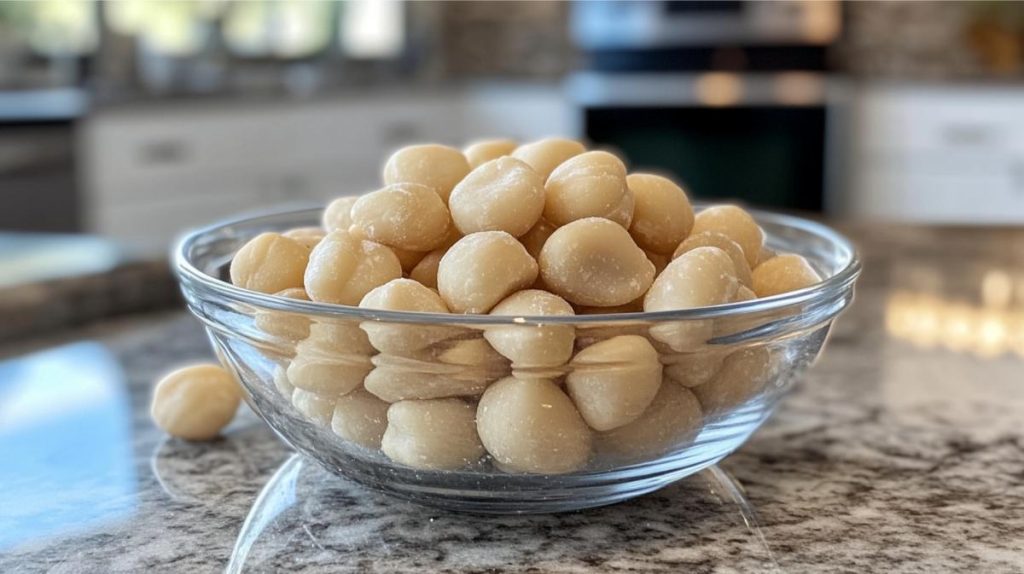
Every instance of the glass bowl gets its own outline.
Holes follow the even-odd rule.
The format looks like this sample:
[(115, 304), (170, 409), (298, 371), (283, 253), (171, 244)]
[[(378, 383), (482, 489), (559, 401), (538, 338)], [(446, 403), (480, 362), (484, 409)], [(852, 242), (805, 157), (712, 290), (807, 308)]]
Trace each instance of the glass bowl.
[[(176, 246), (174, 263), (189, 310), (203, 322), (216, 354), (242, 384), (248, 404), (289, 445), (333, 471), (370, 488), (423, 504), (455, 510), (488, 513), (556, 512), (607, 505), (647, 493), (713, 465), (738, 448), (764, 422), (796, 379), (819, 355), (835, 317), (850, 304), (860, 265), (851, 242), (823, 225), (795, 217), (751, 211), (764, 230), (768, 248), (803, 255), (825, 280), (812, 287), (772, 297), (702, 308), (660, 312), (541, 317), (435, 314), (373, 310), (295, 300), (243, 290), (226, 281), (231, 257), (249, 239), (262, 232), (318, 225), (321, 209), (307, 209), (252, 216), (219, 223), (187, 234)], [(548, 367), (512, 365), (489, 346), (485, 333), (537, 337), (553, 327), (574, 332), (573, 353), (617, 336), (641, 337), (657, 351), (662, 374), (657, 393), (636, 420), (610, 430), (596, 431), (585, 425), (586, 436), (541, 426), (538, 418), (492, 409), (486, 416), (507, 424), (547, 462), (533, 467), (485, 453), (439, 464), (429, 456), (399, 464), (377, 448), (388, 407), (373, 395), (392, 400), (459, 398), (471, 414), (488, 386), (514, 376), (506, 385), (543, 385), (549, 392), (564, 397), (567, 377), (632, 376), (635, 363), (592, 351), (588, 361)], [(418, 341), (417, 350), (401, 356), (376, 352), (365, 335), (383, 331)], [(442, 449), (466, 444), (465, 429), (441, 422), (425, 430)], [(354, 418), (340, 400), (354, 386), (366, 415)]]

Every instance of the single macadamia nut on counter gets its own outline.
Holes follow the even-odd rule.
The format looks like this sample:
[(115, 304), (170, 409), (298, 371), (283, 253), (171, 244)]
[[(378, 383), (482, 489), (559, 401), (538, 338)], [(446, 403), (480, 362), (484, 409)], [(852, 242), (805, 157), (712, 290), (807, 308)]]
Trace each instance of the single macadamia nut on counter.
[(604, 433), (597, 434), (597, 449), (599, 453), (615, 457), (616, 462), (642, 460), (663, 454), (692, 440), (699, 433), (703, 418), (700, 404), (694, 394), (688, 389), (671, 383), (661, 385), (657, 393), (644, 413), (633, 422)]
[(476, 429), (474, 407), (461, 399), (437, 399), (420, 401), (403, 401), (391, 405), (387, 412), (388, 425), (383, 437), (381, 448), (388, 457), (397, 462), (414, 468), (440, 470), (455, 470), (475, 464), (485, 453)]
[(507, 374), (507, 369), (497, 365), (493, 367), (470, 368), (460, 365), (433, 363), (401, 356), (380, 354), (371, 359), (375, 367), (366, 377), (364, 383), (366, 389), (380, 399), (390, 403), (405, 400), (418, 400), (453, 397), (476, 397), (481, 395), (490, 383)]
[(711, 231), (722, 233), (734, 241), (742, 248), (748, 264), (752, 269), (759, 259), (764, 240), (764, 234), (751, 215), (741, 208), (733, 205), (721, 205), (706, 208), (696, 215), (691, 235)]
[(332, 419), (336, 401), (336, 397), (328, 397), (309, 391), (300, 388), (296, 388), (292, 395), (291, 399), (292, 403), (296, 410), (313, 423), (320, 426), (328, 426)]
[(352, 224), (351, 213), (351, 209), (360, 196), (344, 196), (333, 200), (328, 204), (323, 213), (322, 218), (322, 225), (326, 232), (328, 233), (340, 230), (344, 231), (349, 229)]
[(296, 355), (287, 369), (288, 380), (294, 387), (327, 396), (339, 396), (350, 392), (361, 385), (364, 378), (373, 368), (370, 358), (376, 351), (370, 345), (364, 332), (355, 323), (313, 323), (310, 327), (310, 336), (296, 345)]
[(187, 440), (208, 440), (214, 438), (233, 419), (241, 398), (241, 390), (231, 373), (216, 364), (188, 366), (169, 373), (158, 382), (154, 390), (150, 411), (155, 424), (170, 435)]
[(413, 268), (409, 273), (409, 278), (414, 280), (425, 286), (433, 289), (437, 289), (437, 275), (440, 262), (447, 250), (445, 249), (437, 249), (426, 254)]
[(703, 384), (711, 380), (720, 370), (723, 362), (728, 353), (724, 350), (709, 349), (690, 353), (677, 353), (662, 355), (661, 360), (664, 365), (664, 374), (665, 380), (690, 388)]
[(471, 143), (464, 148), (463, 152), (469, 163), (471, 168), (474, 169), (487, 162), (501, 157), (510, 155), (518, 146), (518, 142), (508, 139), (492, 139), (488, 140), (482, 140)]
[(651, 285), (655, 275), (655, 267), (635, 244), (627, 231), (617, 224), (603, 218), (588, 218), (575, 221), (557, 229), (544, 244), (539, 260), (541, 276), (545, 284), (555, 293), (577, 305), (607, 307), (626, 304), (643, 295)]
[(561, 164), (567, 160), (586, 151), (585, 147), (579, 142), (562, 138), (548, 138), (524, 144), (515, 149), (511, 155), (515, 158), (523, 161), (529, 165), (546, 181), (552, 172)]
[(426, 252), (441, 246), (446, 238), (451, 220), (445, 203), (431, 187), (406, 182), (393, 184), (360, 197), (351, 210), (352, 224), (364, 234), (366, 239), (389, 246), (412, 251)]
[(518, 239), (524, 246), (534, 259), (538, 259), (543, 246), (556, 229), (556, 227), (543, 219), (540, 219), (528, 232)]
[(530, 286), (536, 280), (538, 273), (537, 263), (517, 240), (506, 232), (498, 231), (490, 231), (470, 234), (457, 241), (440, 260), (438, 271), (438, 287), (440, 294), (453, 313), (486, 313), (501, 300), (512, 293)]
[(805, 288), (820, 282), (821, 278), (804, 257), (794, 254), (783, 254), (774, 257), (758, 265), (753, 274), (753, 291), (760, 297), (767, 297)]
[(480, 400), (477, 410), (477, 430), (486, 449), (502, 469), (513, 472), (556, 474), (572, 472), (586, 465), (590, 457), (592, 440), (591, 432), (568, 396), (552, 382), (544, 379), (520, 379), (509, 377), (490, 385)]
[(319, 227), (303, 227), (288, 230), (282, 234), (285, 237), (295, 240), (306, 247), (310, 250), (318, 244), (327, 233), (325, 230)]
[(627, 175), (626, 182), (634, 197), (634, 211), (629, 230), (638, 246), (651, 252), (663, 255), (669, 255), (689, 234), (694, 222), (693, 210), (688, 197), (682, 188), (667, 178), (653, 174), (638, 173)]
[(737, 351), (726, 357), (720, 370), (712, 380), (691, 389), (699, 400), (705, 413), (710, 414), (729, 410), (753, 398), (769, 381), (774, 374), (773, 361), (770, 353), (766, 348), (757, 347)]
[(452, 220), (461, 233), (466, 234), (483, 231), (504, 231), (516, 237), (524, 235), (537, 223), (544, 208), (545, 198), (544, 180), (527, 164), (511, 157), (502, 157), (483, 164), (475, 169), (455, 186), (449, 198), (449, 205)]
[[(300, 313), (295, 313), (273, 310), (262, 310), (257, 312), (254, 317), (254, 325), (260, 330), (272, 336), (287, 342), (296, 342), (308, 337), (310, 321), (308, 317)], [(302, 301), (310, 301), (309, 297), (302, 288), (290, 288), (274, 294), (277, 296)]]
[(232, 284), (249, 290), (272, 294), (291, 288), (303, 288), (303, 278), (310, 256), (310, 250), (300, 242), (276, 233), (268, 232), (259, 235), (247, 242), (235, 255), (230, 264), (230, 276)]
[[(436, 343), (457, 335), (457, 330), (451, 327), (442, 325), (435, 326), (410, 323), (393, 323), (378, 321), (364, 321), (359, 325), (367, 334), (371, 345), (380, 352), (401, 355), (407, 355), (415, 353)], [(362, 308), (401, 311), (449, 314), (447, 306), (436, 292), (411, 279), (395, 279), (369, 292), (358, 305)]]
[(465, 156), (458, 150), (447, 146), (435, 144), (424, 144), (404, 147), (393, 154), (384, 166), (383, 176), (384, 184), (389, 185), (400, 183), (414, 183), (431, 187), (446, 203), (453, 187), (469, 173), (470, 166)]
[(380, 244), (355, 238), (345, 231), (336, 231), (327, 235), (309, 254), (309, 263), (305, 270), (305, 290), (313, 301), (355, 306), (370, 290), (391, 280), (402, 277), (402, 269), (399, 260), (389, 248)]
[(607, 431), (627, 424), (637, 419), (651, 403), (662, 382), (662, 366), (659, 361), (657, 352), (646, 338), (630, 335), (623, 335), (594, 344), (581, 351), (572, 359), (570, 371), (566, 379), (566, 387), (581, 415), (590, 427), (599, 431)]
[(331, 422), (331, 428), (339, 437), (364, 447), (374, 449), (380, 448), (382, 438), (387, 426), (387, 412), (390, 405), (363, 389), (358, 389), (341, 397), (336, 401)]
[(699, 247), (716, 247), (724, 251), (732, 260), (737, 278), (742, 284), (748, 287), (752, 285), (751, 269), (746, 259), (743, 249), (734, 241), (724, 234), (713, 231), (707, 231), (691, 235), (679, 245), (672, 255), (673, 260), (683, 254)]
[[(538, 326), (524, 325), (488, 327), (483, 336), (497, 352), (511, 360), (513, 368), (522, 369), (551, 367), (565, 364), (572, 355), (575, 337), (573, 325), (557, 324)], [(514, 293), (500, 302), (491, 310), (490, 315), (515, 316), (571, 316), (575, 314), (570, 304), (556, 295), (543, 291), (530, 289)]]
[(634, 197), (626, 182), (626, 169), (623, 162), (610, 153), (602, 151), (592, 151), (575, 156), (558, 166), (546, 181), (546, 201), (543, 213), (544, 218), (555, 225), (561, 226), (577, 220), (592, 217), (602, 217), (616, 222), (625, 228), (629, 227), (634, 212)]

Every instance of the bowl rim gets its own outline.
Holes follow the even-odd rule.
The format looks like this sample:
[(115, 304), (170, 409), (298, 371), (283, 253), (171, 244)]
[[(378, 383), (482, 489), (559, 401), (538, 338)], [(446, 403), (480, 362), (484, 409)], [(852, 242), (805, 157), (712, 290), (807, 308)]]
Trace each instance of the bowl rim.
[[(782, 294), (746, 301), (694, 308), (661, 311), (548, 316), (435, 313), (370, 309), (353, 306), (291, 299), (244, 289), (203, 272), (189, 260), (188, 252), (201, 239), (231, 226), (259, 224), (260, 220), (269, 220), (306, 212), (323, 212), (324, 206), (285, 209), (275, 208), (248, 212), (219, 220), (211, 224), (186, 231), (175, 241), (172, 250), (172, 266), (184, 291), (187, 283), (194, 282), (228, 299), (265, 309), (325, 317), (383, 321), (387, 322), (482, 325), (608, 324), (712, 319), (768, 312), (803, 303), (829, 299), (844, 292), (853, 285), (862, 268), (858, 250), (848, 238), (824, 224), (797, 216), (743, 207), (759, 223), (766, 222), (803, 231), (826, 240), (829, 244), (848, 254), (848, 262), (842, 269), (815, 285)], [(694, 201), (694, 208), (710, 207), (707, 202)]]

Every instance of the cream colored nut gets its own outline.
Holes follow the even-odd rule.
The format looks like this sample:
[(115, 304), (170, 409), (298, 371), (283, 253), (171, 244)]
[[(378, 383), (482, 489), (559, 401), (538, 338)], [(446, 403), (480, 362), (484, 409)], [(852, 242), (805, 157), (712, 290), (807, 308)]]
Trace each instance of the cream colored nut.
[(320, 426), (328, 426), (332, 418), (336, 400), (334, 397), (328, 397), (309, 391), (300, 388), (296, 388), (291, 398), (293, 406), (299, 412), (312, 422)]
[[(653, 283), (644, 300), (644, 311), (650, 312), (696, 308), (730, 302), (735, 295), (739, 286), (732, 261), (724, 251), (715, 247), (699, 247), (682, 255), (671, 262)], [(669, 346), (672, 350), (680, 352), (698, 348), (712, 336), (713, 324), (710, 320), (681, 320), (657, 323), (650, 328), (650, 334), (656, 340)]]
[(290, 399), (295, 389), (295, 388), (290, 382), (287, 377), (287, 365), (276, 365), (273, 375), (273, 383), (282, 396)]
[(544, 245), (539, 259), (541, 275), (545, 283), (553, 292), (578, 305), (607, 307), (626, 304), (643, 295), (651, 285), (655, 275), (655, 268), (624, 228), (606, 219), (588, 218), (574, 221), (556, 230)]
[(757, 298), (756, 294), (753, 290), (748, 287), (744, 285), (740, 285), (735, 296), (731, 302), (743, 302), (753, 300)]
[(561, 164), (567, 160), (586, 151), (584, 146), (579, 142), (562, 138), (548, 138), (521, 145), (512, 152), (511, 156), (528, 164), (545, 180), (549, 177), (552, 172)]
[(541, 379), (520, 379), (509, 377), (492, 384), (483, 395), (477, 408), (477, 430), (486, 449), (501, 468), (513, 472), (556, 474), (572, 472), (585, 466), (590, 458), (592, 438), (591, 432), (571, 401), (553, 382)]
[(495, 379), (507, 375), (510, 369), (510, 364), (509, 360), (494, 350), (490, 344), (483, 338), (449, 340), (439, 345), (434, 349), (437, 361), (449, 365), (456, 365), (478, 369), (491, 373), (498, 373)]
[(737, 278), (744, 286), (752, 286), (751, 268), (747, 261), (742, 248), (734, 241), (724, 234), (716, 231), (706, 231), (701, 233), (691, 235), (684, 241), (680, 243), (672, 255), (673, 259), (698, 247), (716, 247), (725, 251), (732, 261)]
[[(257, 311), (254, 317), (254, 325), (260, 330), (274, 337), (290, 342), (296, 342), (308, 338), (310, 322), (309, 318), (302, 314), (271, 310)], [(302, 301), (309, 301), (309, 297), (302, 288), (291, 288), (275, 293), (275, 296)]]
[(305, 290), (313, 301), (355, 306), (371, 289), (402, 276), (401, 264), (393, 252), (385, 246), (373, 242), (356, 239), (344, 231), (336, 231), (327, 235), (309, 255), (309, 263), (305, 273)]
[(510, 154), (518, 147), (517, 141), (506, 139), (479, 140), (464, 147), (463, 153), (469, 162), (470, 167), (474, 169), (487, 162)]
[(524, 235), (537, 223), (545, 206), (545, 195), (544, 180), (526, 163), (510, 157), (503, 157), (488, 162), (476, 168), (455, 186), (449, 198), (449, 205), (452, 220), (459, 231), (465, 234), (483, 231), (504, 231), (516, 237)]
[(440, 295), (454, 313), (485, 313), (508, 295), (531, 285), (537, 277), (538, 271), (537, 263), (517, 240), (507, 233), (499, 231), (490, 231), (468, 234), (450, 248), (440, 261), (438, 271), (438, 286)]
[(360, 196), (347, 196), (340, 197), (330, 202), (325, 209), (322, 216), (322, 226), (328, 233), (340, 230), (347, 230), (352, 224), (351, 213), (351, 209)]
[(616, 222), (625, 228), (629, 228), (634, 209), (634, 197), (626, 182), (626, 168), (620, 160), (610, 153), (601, 151), (591, 151), (576, 156), (559, 165), (546, 181), (546, 201), (543, 213), (545, 219), (557, 226), (562, 226), (574, 221), (590, 217), (602, 217)]
[(259, 235), (247, 242), (235, 255), (230, 264), (230, 277), (233, 284), (242, 288), (263, 293), (276, 293), (289, 288), (301, 288), (303, 284), (303, 275), (310, 257), (310, 250), (297, 241), (275, 233), (267, 232)]
[(288, 381), (295, 387), (327, 396), (338, 396), (348, 393), (361, 385), (366, 375), (374, 368), (369, 357), (376, 351), (369, 345), (365, 333), (353, 324), (343, 323), (315, 323), (311, 325), (310, 337), (300, 342), (296, 347), (296, 355), (287, 370)]
[(399, 183), (414, 183), (431, 187), (446, 203), (453, 187), (469, 173), (470, 167), (466, 158), (459, 150), (446, 146), (435, 144), (424, 144), (404, 147), (393, 154), (384, 166), (383, 176), (384, 184), (389, 185)]
[(650, 262), (655, 266), (655, 274), (658, 275), (665, 269), (671, 260), (669, 256), (659, 254), (646, 250), (644, 250), (645, 255)]
[(670, 254), (689, 234), (694, 222), (694, 214), (688, 197), (682, 188), (667, 178), (653, 174), (638, 173), (627, 176), (627, 184), (634, 197), (634, 211), (629, 230), (637, 244), (645, 250), (664, 255)]
[(737, 351), (727, 357), (717, 375), (710, 382), (691, 388), (707, 414), (717, 413), (737, 407), (756, 396), (770, 380), (774, 373), (773, 361), (768, 350), (762, 347), (757, 347)]
[(427, 252), (414, 251), (393, 247), (389, 247), (399, 261), (401, 267), (404, 273), (408, 274), (412, 272), (422, 259), (426, 256)]
[(364, 447), (374, 449), (380, 448), (382, 438), (387, 426), (387, 412), (390, 405), (363, 389), (356, 390), (339, 398), (336, 402), (331, 421), (332, 430), (342, 438)]
[(188, 440), (208, 440), (213, 438), (233, 419), (241, 398), (241, 391), (233, 376), (226, 370), (216, 364), (188, 366), (169, 373), (158, 382), (154, 391), (150, 411), (155, 424), (170, 435)]
[(752, 269), (757, 267), (762, 263), (778, 255), (776, 251), (766, 246), (762, 246), (758, 260), (756, 264), (752, 268)]
[(753, 274), (753, 291), (760, 297), (767, 297), (805, 288), (820, 282), (821, 278), (804, 257), (794, 254), (782, 254), (772, 258), (759, 265)]
[(437, 276), (439, 264), (447, 249), (438, 249), (428, 253), (421, 259), (409, 273), (409, 278), (414, 280), (425, 286), (433, 289), (437, 289)]
[(663, 384), (645, 412), (633, 422), (597, 436), (597, 449), (599, 453), (615, 457), (620, 464), (622, 460), (637, 461), (659, 456), (692, 440), (699, 433), (703, 419), (701, 407), (697, 399), (690, 390), (674, 384)]
[(344, 357), (355, 356), (362, 356), (369, 357), (377, 353), (370, 343), (366, 333), (359, 328), (357, 323), (343, 320), (335, 321), (319, 320), (310, 324), (310, 336), (302, 342), (303, 347), (313, 349), (320, 353), (329, 355), (336, 354)]
[(709, 381), (720, 371), (723, 362), (728, 353), (720, 350), (704, 350), (699, 352), (664, 355), (661, 360), (664, 365), (664, 375), (666, 379), (688, 388), (696, 387)]
[(317, 245), (322, 238), (326, 235), (326, 231), (319, 227), (302, 227), (288, 230), (282, 234), (282, 235), (298, 242), (306, 247), (310, 250)]
[(571, 369), (566, 379), (566, 388), (580, 413), (589, 426), (599, 431), (607, 431), (627, 424), (637, 419), (647, 409), (662, 383), (662, 366), (659, 362), (657, 352), (646, 338), (633, 335), (623, 335), (594, 344), (579, 352), (570, 363)]
[(461, 399), (437, 399), (421, 401), (403, 401), (391, 405), (387, 412), (388, 425), (383, 437), (381, 448), (390, 459), (410, 467), (437, 470), (456, 470), (475, 464), (485, 453), (476, 430), (474, 407)]
[[(377, 321), (363, 321), (360, 326), (367, 334), (371, 344), (379, 351), (393, 354), (408, 355), (424, 349), (436, 343), (455, 336), (457, 332), (450, 326), (432, 326), (407, 323), (393, 323)], [(437, 293), (413, 280), (400, 278), (391, 281), (370, 291), (359, 303), (360, 308), (400, 311), (435, 313), (449, 313), (447, 306)]]
[[(553, 367), (565, 364), (572, 355), (575, 337), (573, 325), (565, 324), (552, 324), (543, 326), (521, 325), (488, 327), (484, 334), (485, 338), (497, 352), (511, 360), (514, 369), (523, 369)], [(491, 310), (490, 315), (511, 316), (571, 316), (575, 314), (570, 304), (560, 297), (551, 293), (532, 289), (517, 292), (504, 299)]]
[(543, 246), (557, 228), (542, 218), (525, 234), (518, 238), (531, 255), (537, 260)]
[(714, 231), (722, 233), (734, 241), (742, 248), (748, 264), (752, 269), (759, 259), (764, 240), (764, 234), (753, 218), (743, 209), (733, 205), (720, 205), (707, 208), (696, 214), (692, 234), (697, 234), (709, 231)]
[(396, 183), (362, 196), (351, 208), (352, 223), (370, 240), (385, 245), (413, 251), (426, 252), (441, 246), (447, 236), (451, 222), (448, 210), (441, 198), (429, 187), (413, 183)]
[(404, 400), (420, 400), (453, 397), (473, 397), (480, 396), (490, 383), (507, 373), (505, 369), (492, 371), (486, 368), (474, 369), (459, 365), (432, 363), (406, 357), (381, 354), (371, 359), (375, 367), (365, 379), (364, 384), (367, 390), (384, 401), (391, 403)]

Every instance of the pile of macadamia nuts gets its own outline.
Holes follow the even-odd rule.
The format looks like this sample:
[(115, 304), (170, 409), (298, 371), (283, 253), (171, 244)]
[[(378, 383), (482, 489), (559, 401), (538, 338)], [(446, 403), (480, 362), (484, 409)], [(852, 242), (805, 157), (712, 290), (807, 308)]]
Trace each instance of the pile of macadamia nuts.
[(285, 349), (273, 383), (306, 418), (354, 444), (381, 451), (393, 461), (413, 468), (441, 470), (482, 469), (512, 473), (564, 474), (604, 463), (648, 460), (686, 444), (710, 418), (750, 399), (773, 377), (773, 355), (764, 347), (727, 348), (706, 344), (715, 334), (710, 321), (636, 322), (624, 324), (459, 324), (460, 314), (524, 317), (667, 311), (725, 304), (801, 289), (822, 280), (804, 258), (766, 249), (763, 231), (745, 210), (729, 204), (694, 212), (686, 192), (669, 178), (647, 173), (629, 173), (623, 161), (607, 151), (587, 151), (579, 141), (551, 138), (524, 144), (503, 140), (478, 141), (461, 150), (437, 144), (415, 145), (398, 150), (385, 163), (382, 188), (360, 196), (335, 199), (324, 211), (322, 227), (259, 234), (238, 251), (229, 269), (232, 282), (239, 287), (286, 298), (383, 310), (451, 315), (451, 321), (415, 322), (316, 318), (266, 309), (255, 316), (255, 326)]

